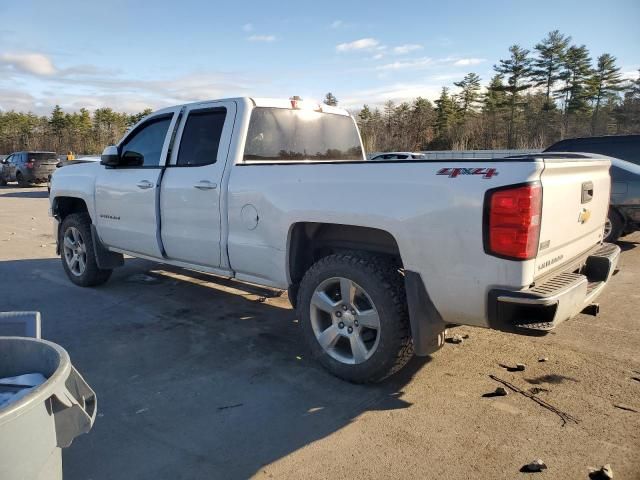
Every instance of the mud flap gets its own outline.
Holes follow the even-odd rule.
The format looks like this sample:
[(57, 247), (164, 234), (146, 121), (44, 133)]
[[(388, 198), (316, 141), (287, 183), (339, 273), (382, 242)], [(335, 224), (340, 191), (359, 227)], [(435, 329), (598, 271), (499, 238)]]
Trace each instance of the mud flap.
[(426, 356), (433, 353), (443, 346), (444, 342), (446, 325), (429, 296), (426, 290), (420, 274), (412, 271), (405, 271), (405, 287), (410, 319), (411, 330), (414, 346), (414, 351), (417, 356)]
[(124, 265), (124, 258), (122, 254), (109, 251), (102, 243), (97, 233), (95, 226), (91, 223), (91, 232), (97, 266), (101, 269), (110, 270)]

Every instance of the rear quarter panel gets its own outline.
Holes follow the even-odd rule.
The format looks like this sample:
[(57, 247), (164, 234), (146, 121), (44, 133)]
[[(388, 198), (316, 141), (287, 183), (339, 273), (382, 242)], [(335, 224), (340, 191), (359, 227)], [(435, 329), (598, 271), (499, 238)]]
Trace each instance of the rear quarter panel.
[[(485, 255), (483, 244), (483, 206), (485, 190), (499, 186), (538, 180), (543, 163), (514, 161), (504, 162), (487, 161), (483, 162), (409, 162), (318, 163), (281, 165), (267, 164), (234, 166), (228, 184), (228, 252), (231, 267), (239, 277), (282, 288), (288, 287), (288, 241), (292, 226), (298, 222), (319, 222), (363, 226), (382, 229), (390, 233), (398, 243), (404, 267), (421, 274), (432, 300), (446, 321), (486, 326), (486, 295), (489, 289), (499, 285), (520, 288), (529, 284), (533, 274), (534, 261), (516, 262)], [(488, 179), (478, 175), (437, 175), (443, 167), (495, 168), (498, 174)], [(255, 208), (259, 218), (257, 227), (249, 229), (241, 213), (248, 204)]]

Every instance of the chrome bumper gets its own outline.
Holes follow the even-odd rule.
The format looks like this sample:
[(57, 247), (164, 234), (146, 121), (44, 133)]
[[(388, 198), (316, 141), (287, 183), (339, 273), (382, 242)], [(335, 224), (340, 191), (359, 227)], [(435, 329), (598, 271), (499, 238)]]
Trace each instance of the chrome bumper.
[(589, 255), (580, 269), (576, 272), (562, 272), (528, 289), (517, 291), (495, 289), (490, 291), (488, 309), (490, 327), (501, 330), (516, 331), (523, 333), (535, 331), (542, 332), (551, 330), (562, 322), (575, 316), (596, 299), (615, 271), (620, 255), (620, 248), (613, 244), (604, 244)]

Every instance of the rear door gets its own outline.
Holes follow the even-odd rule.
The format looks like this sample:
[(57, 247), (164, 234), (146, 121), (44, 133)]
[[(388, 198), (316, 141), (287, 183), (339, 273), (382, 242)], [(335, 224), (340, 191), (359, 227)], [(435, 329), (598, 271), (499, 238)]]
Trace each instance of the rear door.
[(536, 278), (578, 257), (603, 240), (603, 231), (609, 205), (610, 183), (609, 171), (610, 161), (606, 159), (588, 159), (544, 158), (545, 166), (541, 176), (543, 194), (541, 224), (538, 255), (536, 259)]
[(165, 111), (146, 120), (129, 133), (119, 145), (120, 154), (124, 161), (120, 166), (113, 168), (102, 166), (96, 179), (96, 205), (97, 227), (101, 240), (109, 246), (136, 253), (154, 257), (163, 258), (158, 240), (157, 190), (161, 172), (166, 160), (171, 134), (175, 120), (175, 111)]
[(236, 104), (232, 102), (208, 102), (191, 106), (185, 111), (176, 136), (176, 142), (172, 150), (170, 163), (166, 169), (162, 181), (160, 199), (161, 225), (161, 239), (167, 257), (174, 260), (210, 267), (219, 267), (221, 263), (221, 212), (222, 178), (229, 150), (236, 110)]

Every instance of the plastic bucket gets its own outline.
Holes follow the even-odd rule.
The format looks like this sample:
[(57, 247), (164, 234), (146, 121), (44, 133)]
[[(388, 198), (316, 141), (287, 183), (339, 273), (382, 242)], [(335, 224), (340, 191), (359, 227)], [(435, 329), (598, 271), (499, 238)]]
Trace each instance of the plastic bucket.
[(15, 337), (0, 337), (0, 379), (30, 373), (41, 373), (47, 378), (46, 382), (34, 388), (22, 398), (0, 409), (0, 477), (4, 480), (62, 480), (62, 468), (61, 449), (69, 446), (75, 437), (90, 430), (95, 420), (97, 404), (95, 394), (72, 365), (68, 353), (60, 346), (44, 340)]

